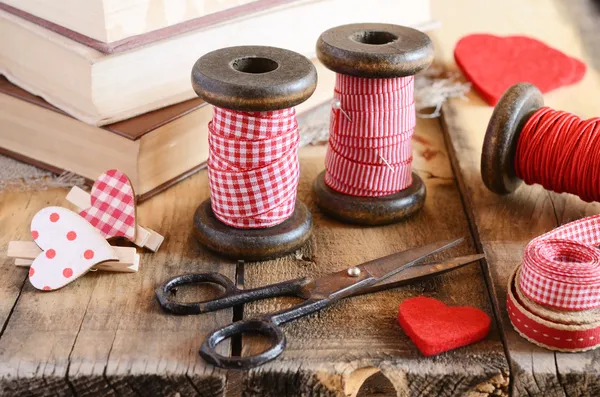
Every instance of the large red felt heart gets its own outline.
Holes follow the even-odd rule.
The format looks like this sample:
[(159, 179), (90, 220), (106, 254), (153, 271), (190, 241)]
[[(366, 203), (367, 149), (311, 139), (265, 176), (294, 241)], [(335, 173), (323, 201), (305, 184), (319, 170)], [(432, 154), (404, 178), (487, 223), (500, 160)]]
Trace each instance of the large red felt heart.
[(471, 307), (449, 307), (442, 302), (432, 298), (422, 296), (404, 300), (399, 308), (398, 321), (405, 332), (425, 356), (431, 356), (479, 341), (485, 337), (489, 331), (491, 322), (489, 316), (481, 310)]
[(486, 102), (491, 105), (495, 105), (506, 90), (513, 85), (520, 82), (527, 82), (536, 86), (544, 93), (562, 86), (573, 84), (581, 80), (586, 72), (586, 65), (579, 60), (571, 57), (535, 39), (522, 36), (500, 37), (488, 34), (474, 34), (463, 37), (457, 44), (454, 53), (456, 62)]

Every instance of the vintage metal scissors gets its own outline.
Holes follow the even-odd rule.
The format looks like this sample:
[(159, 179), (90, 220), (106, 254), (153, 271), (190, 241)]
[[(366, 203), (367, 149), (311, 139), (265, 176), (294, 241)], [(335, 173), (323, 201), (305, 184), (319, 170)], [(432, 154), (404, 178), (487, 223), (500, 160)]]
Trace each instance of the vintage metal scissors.
[[(218, 273), (185, 274), (170, 279), (156, 289), (156, 296), (163, 309), (174, 314), (199, 314), (215, 311), (258, 300), (280, 296), (297, 296), (306, 300), (288, 309), (258, 317), (235, 322), (214, 331), (206, 337), (200, 349), (200, 354), (204, 360), (218, 367), (226, 368), (249, 369), (263, 364), (274, 359), (282, 353), (287, 342), (280, 325), (320, 310), (345, 297), (388, 289), (453, 270), (484, 257), (483, 255), (471, 255), (428, 264), (419, 264), (423, 259), (459, 244), (464, 239), (460, 238), (431, 244), (397, 253), (315, 279), (307, 277), (287, 281), (258, 288), (245, 290), (238, 289), (230, 279)], [(216, 352), (215, 348), (221, 341), (245, 333), (258, 333), (269, 337), (272, 344), (269, 349), (257, 355), (245, 357), (226, 357)], [(209, 283), (216, 284), (224, 288), (224, 293), (215, 299), (201, 302), (187, 303), (174, 301), (173, 289), (179, 286), (193, 283)]]

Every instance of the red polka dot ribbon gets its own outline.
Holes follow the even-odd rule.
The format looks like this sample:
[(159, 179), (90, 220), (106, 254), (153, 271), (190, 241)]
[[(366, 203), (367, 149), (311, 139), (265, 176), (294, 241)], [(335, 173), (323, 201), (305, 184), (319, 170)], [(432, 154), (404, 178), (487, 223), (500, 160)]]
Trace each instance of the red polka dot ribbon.
[(523, 259), (519, 287), (526, 296), (533, 301), (542, 305), (562, 310), (574, 311), (594, 309), (600, 307), (600, 250), (596, 247), (600, 242), (600, 214), (566, 224), (531, 241), (526, 247)]
[(412, 185), (412, 152), (411, 139), (416, 121), (416, 115), (413, 95), (414, 87), (414, 76), (386, 79), (369, 79), (337, 74), (331, 119), (329, 145), (325, 162), (326, 171), (325, 183), (334, 190), (347, 195), (375, 197), (393, 194)]
[(597, 309), (586, 312), (563, 312), (544, 308), (527, 299), (520, 290), (518, 280), (522, 274), (522, 269), (518, 268), (510, 278), (507, 293), (507, 309), (510, 320), (514, 328), (522, 337), (539, 346), (552, 350), (568, 352), (586, 351), (596, 348), (600, 345), (600, 313)]
[(213, 118), (209, 126), (209, 153), (208, 170), (212, 209), (218, 219), (227, 225), (238, 228), (265, 228), (280, 224), (292, 215), (295, 205), (299, 173), (298, 155), (299, 135), (295, 112), (294, 108), (264, 112), (241, 112), (214, 107)]

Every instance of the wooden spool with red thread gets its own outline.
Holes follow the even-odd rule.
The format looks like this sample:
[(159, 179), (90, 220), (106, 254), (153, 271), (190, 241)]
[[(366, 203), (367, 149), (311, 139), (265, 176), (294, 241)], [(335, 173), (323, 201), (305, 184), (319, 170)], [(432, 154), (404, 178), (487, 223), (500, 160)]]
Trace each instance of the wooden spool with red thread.
[(481, 173), (484, 184), (492, 191), (501, 195), (513, 192), (524, 182), (528, 184), (539, 184), (552, 191), (560, 193), (567, 192), (578, 196), (586, 202), (600, 201), (600, 141), (597, 136), (600, 131), (600, 118), (581, 119), (574, 114), (545, 107), (542, 93), (533, 85), (526, 83), (520, 83), (511, 87), (505, 92), (495, 108), (488, 125), (484, 141), (481, 160)]

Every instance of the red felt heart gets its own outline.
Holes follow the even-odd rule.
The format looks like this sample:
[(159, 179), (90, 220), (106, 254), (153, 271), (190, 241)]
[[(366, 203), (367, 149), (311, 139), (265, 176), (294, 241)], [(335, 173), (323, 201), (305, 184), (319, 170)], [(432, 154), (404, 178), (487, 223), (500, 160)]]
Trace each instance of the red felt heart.
[(431, 356), (479, 341), (485, 337), (489, 331), (491, 322), (489, 316), (481, 310), (471, 307), (449, 307), (442, 302), (432, 298), (422, 296), (404, 300), (399, 307), (398, 321), (405, 332), (425, 356)]
[(536, 86), (544, 93), (548, 92), (559, 87), (576, 83), (582, 79), (586, 70), (586, 65), (579, 60), (571, 57), (535, 39), (522, 36), (500, 37), (488, 34), (474, 34), (463, 37), (457, 44), (454, 52), (455, 60), (465, 75), (488, 104), (495, 105), (506, 90), (511, 86), (520, 82), (527, 82)]

